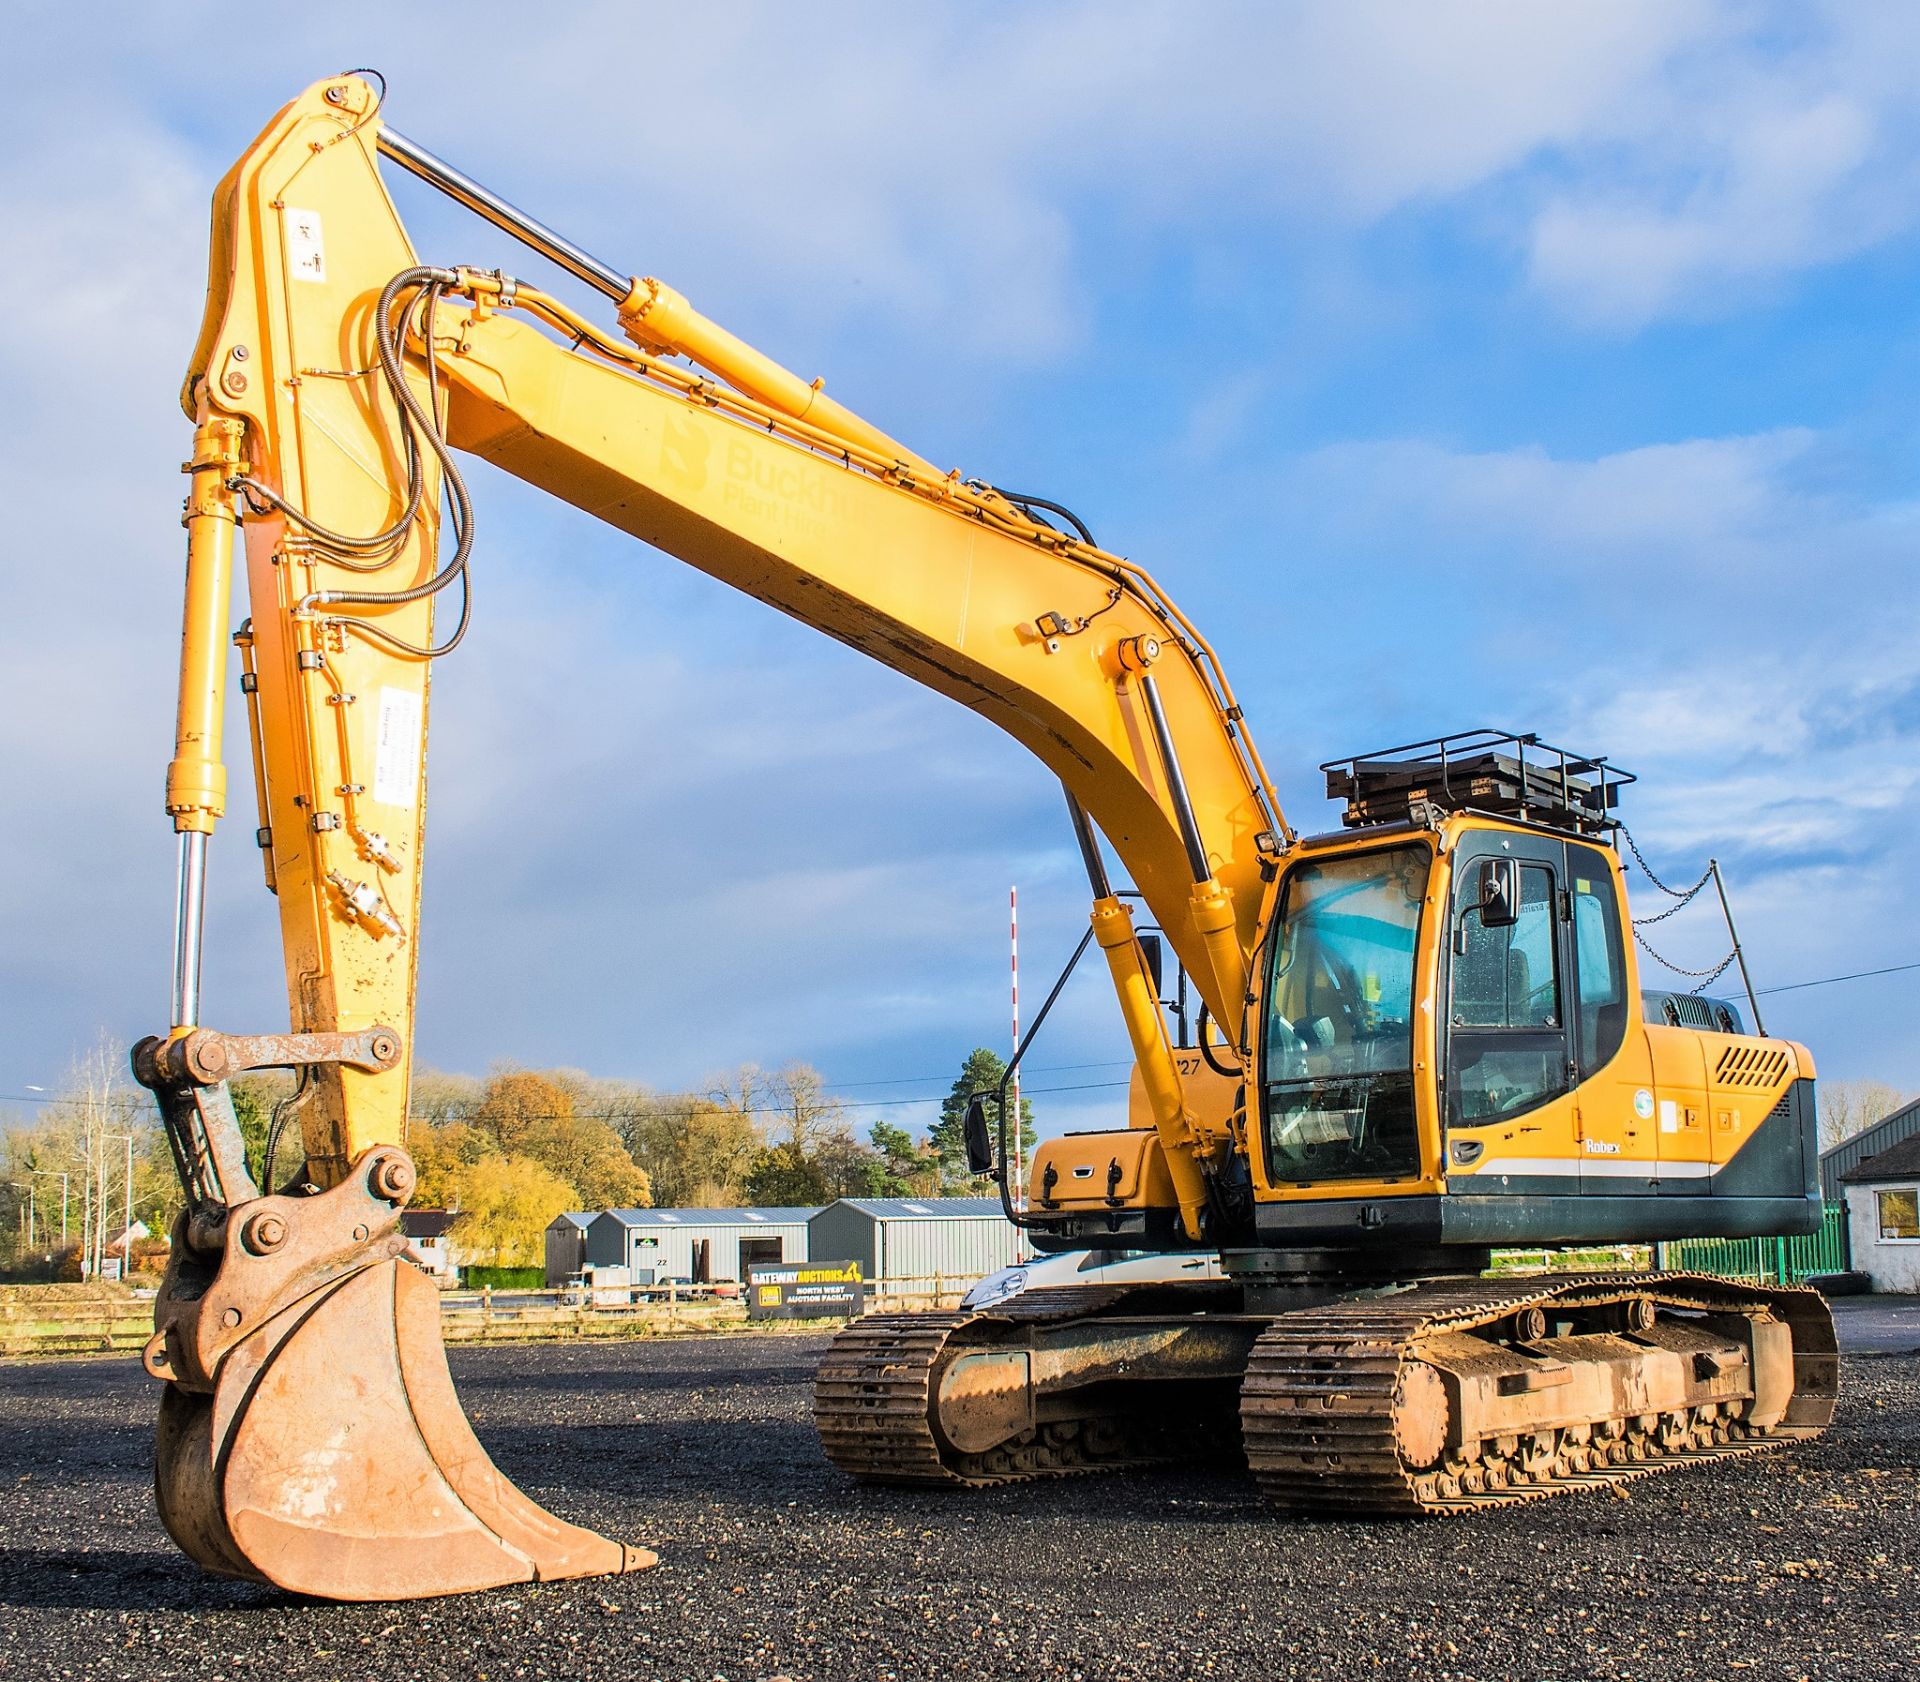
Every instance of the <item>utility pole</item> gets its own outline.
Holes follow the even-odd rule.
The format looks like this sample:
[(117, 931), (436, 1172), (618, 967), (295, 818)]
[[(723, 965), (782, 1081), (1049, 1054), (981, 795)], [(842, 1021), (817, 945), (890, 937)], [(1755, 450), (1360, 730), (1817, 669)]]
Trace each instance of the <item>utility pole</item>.
[(62, 1182), (61, 1211), (61, 1244), (64, 1249), (68, 1241), (68, 1211), (70, 1174), (66, 1171), (28, 1169), (33, 1174), (60, 1178)]
[(1755, 991), (1748, 971), (1744, 954), (1732, 914), (1717, 859), (1710, 858), (1709, 867), (1722, 908), (1742, 982), (1747, 993), (1756, 1033), (1765, 1035)]
[(1015, 1065), (1009, 1091), (1012, 1165), (1011, 1201), (1016, 1213), (1024, 1207), (1023, 1134), (1021, 1101), (1017, 1061), (1020, 1049), (1020, 1033), (1018, 991), (1018, 951), (1017, 888), (1017, 884), (1010, 889), (1011, 1026), (1012, 1030), (1011, 1052)]
[(6, 1182), (10, 1187), (27, 1191), (26, 1210), (26, 1234), (23, 1255), (34, 1247), (35, 1210), (34, 1205), (34, 1189), (29, 1182)]
[(109, 1141), (122, 1142), (125, 1147), (125, 1192), (126, 1226), (123, 1245), (122, 1280), (126, 1277), (130, 1260), (132, 1213), (132, 1173), (134, 1136), (130, 1133), (105, 1133), (100, 1134), (102, 1153), (100, 1179), (100, 1217), (96, 1225), (96, 1263), (94, 1271), (97, 1276), (105, 1259), (108, 1241), (105, 1236), (110, 1198), (105, 1146)]

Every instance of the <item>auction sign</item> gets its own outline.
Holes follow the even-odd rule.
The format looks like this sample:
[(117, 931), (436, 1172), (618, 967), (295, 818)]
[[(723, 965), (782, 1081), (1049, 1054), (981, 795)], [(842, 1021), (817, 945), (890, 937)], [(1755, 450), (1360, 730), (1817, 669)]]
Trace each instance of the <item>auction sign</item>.
[(864, 1312), (865, 1290), (859, 1261), (783, 1264), (750, 1264), (748, 1271), (748, 1313), (753, 1318), (822, 1318), (849, 1319)]

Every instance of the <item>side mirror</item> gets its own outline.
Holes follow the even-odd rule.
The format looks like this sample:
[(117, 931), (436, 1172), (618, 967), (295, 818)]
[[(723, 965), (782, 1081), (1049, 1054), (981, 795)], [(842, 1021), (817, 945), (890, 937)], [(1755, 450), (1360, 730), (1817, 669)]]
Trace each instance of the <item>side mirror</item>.
[(1162, 939), (1157, 933), (1143, 933), (1137, 937), (1146, 966), (1151, 979), (1156, 1001), (1164, 996), (1163, 974), (1164, 959)]
[(994, 1167), (993, 1144), (984, 1094), (975, 1093), (969, 1099), (964, 1121), (963, 1133), (968, 1170), (977, 1175), (992, 1174)]
[(1512, 927), (1518, 922), (1520, 891), (1518, 860), (1505, 856), (1484, 857), (1480, 864), (1478, 909), (1484, 926), (1488, 928)]

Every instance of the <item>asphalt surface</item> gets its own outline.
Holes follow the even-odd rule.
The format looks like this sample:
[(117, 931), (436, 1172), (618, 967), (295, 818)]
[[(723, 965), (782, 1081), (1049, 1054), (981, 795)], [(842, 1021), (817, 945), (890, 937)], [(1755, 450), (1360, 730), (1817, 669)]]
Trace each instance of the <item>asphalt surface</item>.
[(1842, 1349), (1855, 1353), (1904, 1354), (1920, 1357), (1920, 1297), (1864, 1296), (1834, 1298), (1830, 1303)]
[[(667, 1342), (455, 1350), (451, 1361), (475, 1423), (504, 1470), (563, 1515), (660, 1549), (662, 1565), (631, 1578), (520, 1589), (434, 1603), (332, 1607), (203, 1576), (172, 1549), (153, 1514), (147, 1477), (154, 1390), (128, 1359), (0, 1364), (0, 1677), (369, 1678), (899, 1678), (1464, 1678), (1564, 1682), (1580, 1678), (1879, 1678), (1911, 1675), (1920, 1623), (1920, 1358), (1866, 1353), (1849, 1360), (1837, 1424), (1815, 1444), (1462, 1520), (1369, 1525), (1270, 1518), (1244, 1474), (1113, 1476), (956, 1494), (862, 1490), (823, 1462), (806, 1417), (819, 1337), (729, 1337)], [(1885, 1321), (1920, 1348), (1920, 1301), (1842, 1320), (1844, 1335)]]

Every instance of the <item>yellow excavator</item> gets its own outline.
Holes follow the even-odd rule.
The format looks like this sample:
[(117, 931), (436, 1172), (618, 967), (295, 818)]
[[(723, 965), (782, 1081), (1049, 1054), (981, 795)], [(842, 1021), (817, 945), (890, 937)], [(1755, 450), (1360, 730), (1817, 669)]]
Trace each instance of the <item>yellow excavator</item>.
[[(860, 1479), (967, 1485), (1239, 1449), (1281, 1507), (1409, 1514), (1515, 1501), (1819, 1432), (1836, 1395), (1832, 1322), (1812, 1292), (1675, 1273), (1485, 1278), (1489, 1248), (1810, 1230), (1817, 1218), (1810, 1053), (1749, 1031), (1726, 1003), (1640, 992), (1612, 811), (1626, 773), (1521, 736), (1479, 731), (1329, 764), (1346, 824), (1314, 838), (1289, 827), (1215, 653), (1155, 582), (1055, 504), (941, 470), (697, 313), (676, 291), (600, 262), (384, 123), (375, 83), (357, 72), (321, 81), (280, 111), (216, 189), (207, 309), (181, 398), (194, 425), (177, 741), (165, 788), (180, 850), (171, 1026), (132, 1057), (157, 1099), (187, 1198), (143, 1362), (162, 1387), (156, 1497), (169, 1533), (204, 1567), (318, 1596), (384, 1600), (642, 1568), (654, 1555), (560, 1521), (499, 1476), (469, 1429), (446, 1371), (434, 1287), (404, 1259), (399, 1219), (416, 1181), (406, 1144), (424, 828), (428, 674), (466, 631), (475, 521), (460, 458), (487, 461), (974, 709), (1033, 752), (1062, 782), (1137, 1072), (1129, 1126), (1044, 1141), (1023, 1189), (1009, 1185), (986, 1097), (969, 1113), (969, 1148), (1037, 1249), (1209, 1251), (1223, 1274), (1191, 1283), (1029, 1292), (981, 1312), (867, 1316), (836, 1337), (818, 1371), (815, 1412), (826, 1454)], [(238, 645), (265, 883), (278, 899), (291, 1020), (287, 1032), (227, 1033), (199, 1021), (206, 840), (228, 805), (221, 729), (229, 643)], [(610, 301), (610, 325), (503, 271), (421, 263), (381, 181), (382, 158), (450, 195)], [(295, 1073), (261, 1160), (248, 1160), (226, 1083), (255, 1068)], [(1182, 1008), (1162, 1004), (1162, 941), (1178, 960)], [(251, 614), (232, 634), (234, 566), (244, 565)], [(275, 1173), (282, 1133), (298, 1129), (298, 1161)]]

